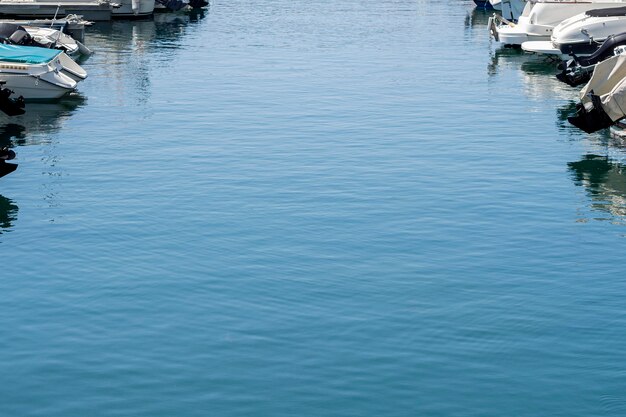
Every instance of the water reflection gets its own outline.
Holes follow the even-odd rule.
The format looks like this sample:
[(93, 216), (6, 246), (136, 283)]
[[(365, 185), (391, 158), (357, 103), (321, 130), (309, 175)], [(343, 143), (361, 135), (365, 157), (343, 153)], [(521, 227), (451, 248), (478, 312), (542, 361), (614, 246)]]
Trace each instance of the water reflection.
[[(142, 20), (115, 20), (107, 22), (99, 22), (91, 27), (86, 34), (86, 41), (89, 47), (95, 50), (96, 54), (114, 51), (120, 52), (144, 46), (146, 42), (160, 46), (168, 46), (174, 48), (180, 48), (180, 38), (187, 33), (188, 29), (205, 17), (205, 10), (194, 11), (187, 13), (155, 13), (153, 18)], [(173, 41), (177, 43), (169, 43)]]
[(487, 10), (484, 8), (476, 7), (470, 12), (466, 15), (465, 22), (465, 28), (478, 28), (486, 30), (488, 23), (489, 17), (493, 15), (494, 10)]
[(85, 97), (77, 93), (74, 93), (55, 102), (37, 103), (27, 103), (25, 115), (10, 117), (4, 115), (0, 116), (0, 147), (4, 146), (21, 145), (34, 145), (43, 143), (47, 141), (47, 135), (60, 131), (64, 124), (80, 107), (84, 106), (86, 101)]
[(1, 195), (0, 196), (0, 235), (10, 230), (13, 226), (13, 222), (15, 222), (17, 218), (18, 206), (11, 200)]
[(580, 161), (568, 163), (568, 168), (572, 175), (576, 185), (585, 187), (588, 194), (592, 201), (591, 208), (592, 210), (606, 213), (612, 216), (609, 218), (596, 218), (600, 220), (610, 220), (615, 221), (617, 218), (623, 222), (626, 218), (626, 166), (612, 160), (607, 156), (603, 156), (592, 154), (587, 154)]
[(577, 97), (577, 94), (580, 89), (563, 83), (556, 78), (557, 66), (560, 61), (546, 56), (535, 54), (527, 53), (518, 48), (501, 47), (492, 52), (490, 61), (488, 65), (488, 72), (489, 76), (496, 76), (505, 69), (509, 72), (512, 69), (519, 74), (522, 84), (523, 91), (527, 97), (536, 100), (552, 99), (567, 100), (571, 100)]
[(142, 105), (148, 102), (153, 90), (151, 82), (151, 72), (162, 70), (164, 63), (171, 63), (175, 51), (185, 47), (181, 39), (191, 27), (205, 16), (204, 10), (191, 13), (159, 13), (149, 20), (128, 21), (118, 20), (97, 23), (86, 32), (85, 43), (96, 52), (85, 64), (85, 68), (95, 76), (106, 80), (109, 84), (113, 99), (119, 106), (128, 103), (134, 105)]

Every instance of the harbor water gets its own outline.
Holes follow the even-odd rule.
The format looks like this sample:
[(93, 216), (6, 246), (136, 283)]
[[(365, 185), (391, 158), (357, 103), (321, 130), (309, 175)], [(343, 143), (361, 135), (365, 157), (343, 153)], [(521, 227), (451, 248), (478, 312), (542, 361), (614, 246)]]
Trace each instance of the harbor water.
[(83, 417), (143, 416), (318, 417), (624, 416), (626, 412), (626, 313), (622, 305), (626, 289), (626, 145), (604, 131), (588, 136), (567, 123), (579, 91), (554, 79), (555, 63), (500, 46), (488, 37), (486, 12), (475, 10), (471, 1), (381, 0), (215, 0), (202, 12), (156, 15), (152, 20), (101, 22), (87, 29), (84, 43), (96, 53), (81, 63), (90, 75), (72, 96), (55, 103), (27, 103), (25, 116), (0, 118), (0, 145), (14, 146), (19, 170), (0, 180), (0, 416)]

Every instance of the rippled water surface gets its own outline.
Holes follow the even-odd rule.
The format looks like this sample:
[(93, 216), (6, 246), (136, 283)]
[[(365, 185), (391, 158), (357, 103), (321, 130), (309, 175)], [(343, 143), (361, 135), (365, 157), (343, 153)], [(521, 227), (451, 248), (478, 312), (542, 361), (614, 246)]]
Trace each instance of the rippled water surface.
[(201, 14), (158, 14), (154, 20), (98, 24), (88, 30), (85, 43), (97, 52), (82, 64), (90, 74), (75, 96), (54, 104), (30, 104), (24, 117), (1, 119), (0, 144), (15, 146), (20, 168), (0, 181), (0, 359), (0, 415), (60, 417), (109, 416), (470, 416), (624, 416), (626, 412), (626, 328), (624, 255), (626, 247), (626, 147), (605, 132), (587, 136), (566, 123), (578, 91), (553, 79), (554, 63), (499, 47), (487, 37), (487, 14), (473, 9), (472, 1), (378, 0), (216, 0)]

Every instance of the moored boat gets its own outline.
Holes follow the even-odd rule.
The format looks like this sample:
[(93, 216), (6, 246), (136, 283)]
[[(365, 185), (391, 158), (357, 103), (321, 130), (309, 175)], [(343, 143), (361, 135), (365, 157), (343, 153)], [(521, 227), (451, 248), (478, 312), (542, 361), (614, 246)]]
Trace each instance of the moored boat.
[(59, 50), (25, 46), (7, 45), (0, 45), (0, 81), (5, 82), (7, 88), (14, 91), (17, 96), (21, 96), (28, 100), (45, 100), (58, 98), (74, 90), (78, 82), (87, 76), (86, 72), (76, 63), (63, 52)]
[(587, 1), (571, 0), (537, 0), (527, 2), (517, 24), (495, 14), (489, 21), (489, 29), (494, 39), (507, 45), (520, 45), (528, 41), (549, 41), (556, 26), (565, 20), (578, 14), (594, 9), (602, 9), (617, 8), (626, 6), (626, 1), (620, 0)]
[(23, 26), (12, 22), (0, 21), (0, 42), (6, 44), (29, 46), (58, 49), (64, 51), (67, 55), (90, 54), (92, 53), (85, 45), (57, 29), (47, 27), (27, 26)]

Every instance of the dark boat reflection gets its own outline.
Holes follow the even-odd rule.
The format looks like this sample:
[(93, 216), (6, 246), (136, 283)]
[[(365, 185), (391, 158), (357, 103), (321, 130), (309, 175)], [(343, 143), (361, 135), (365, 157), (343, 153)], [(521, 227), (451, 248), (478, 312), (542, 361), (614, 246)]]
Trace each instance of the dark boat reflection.
[(491, 10), (481, 7), (475, 7), (471, 12), (467, 13), (465, 20), (465, 28), (479, 28), (483, 29), (487, 31), (488, 22), (489, 18), (493, 15), (494, 11), (492, 8)]
[(601, 220), (610, 220), (614, 221), (618, 219), (622, 221), (626, 221), (626, 166), (620, 163), (613, 161), (607, 156), (603, 156), (592, 154), (587, 154), (580, 161), (568, 163), (568, 168), (572, 175), (576, 185), (584, 187), (592, 201), (591, 208), (593, 210), (610, 214), (611, 218)]
[(13, 225), (17, 218), (18, 206), (11, 200), (1, 195), (0, 196), (0, 235), (12, 229)]
[(27, 103), (25, 114), (12, 117), (0, 116), (0, 147), (18, 145), (31, 145), (45, 143), (48, 134), (58, 132), (76, 110), (85, 105), (86, 98), (76, 92), (55, 102), (37, 102)]

